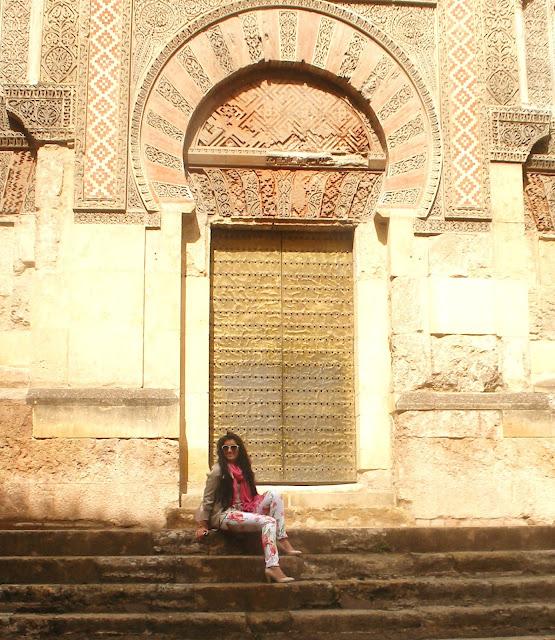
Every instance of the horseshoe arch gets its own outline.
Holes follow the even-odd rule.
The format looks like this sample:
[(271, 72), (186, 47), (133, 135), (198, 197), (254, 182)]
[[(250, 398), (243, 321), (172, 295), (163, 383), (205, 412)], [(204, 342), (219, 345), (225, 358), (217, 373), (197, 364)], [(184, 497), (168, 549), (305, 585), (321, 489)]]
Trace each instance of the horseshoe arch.
[(369, 21), (347, 10), (320, 0), (284, 0), (277, 6), (270, 0), (242, 0), (217, 9), (196, 20), (171, 39), (144, 76), (133, 110), (131, 133), (131, 159), (137, 187), (147, 211), (157, 211), (163, 202), (194, 202), (184, 164), (184, 142), (191, 119), (202, 100), (237, 73), (259, 63), (300, 64), (305, 72), (325, 73), (345, 83), (361, 96), (375, 115), (384, 135), (387, 157), (387, 164), (376, 208), (385, 216), (400, 211), (419, 217), (427, 217), (436, 196), (441, 172), (442, 154), (438, 115), (431, 96), (419, 72), (401, 48)]

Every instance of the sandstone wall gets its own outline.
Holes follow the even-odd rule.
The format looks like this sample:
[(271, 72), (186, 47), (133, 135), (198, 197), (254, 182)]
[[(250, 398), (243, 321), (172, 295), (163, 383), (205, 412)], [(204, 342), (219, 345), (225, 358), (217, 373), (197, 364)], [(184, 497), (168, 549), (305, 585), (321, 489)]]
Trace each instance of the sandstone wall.
[(160, 526), (164, 523), (164, 508), (175, 500), (177, 492), (178, 443), (172, 439), (62, 438), (33, 439), (32, 410), (25, 402), (0, 401), (0, 520), (31, 521), (87, 521), (129, 526), (134, 524)]
[[(256, 63), (304, 73), (315, 64), (314, 78), (336, 78), (336, 90), (347, 87), (377, 118), (385, 147), (374, 170), (385, 171), (391, 188), (379, 207), (354, 220), (356, 406), (358, 483), (346, 488), (349, 505), (398, 504), (420, 524), (553, 521), (555, 338), (555, 137), (548, 109), (553, 104), (552, 37), (546, 0), (531, 0), (522, 8), (511, 3), (463, 0), (419, 3), (297, 3), (246, 2), (240, 17), (219, 0), (131, 0), (91, 4), (91, 15), (81, 16), (77, 0), (6, 0), (0, 9), (0, 137), (0, 197), (0, 508), (0, 518), (78, 519), (161, 525), (165, 508), (185, 490), (192, 505), (197, 499), (208, 463), (209, 400), (210, 224), (246, 224), (218, 180), (206, 202), (194, 202), (182, 163), (188, 119), (209, 92), (228, 91), (227, 77)], [(336, 505), (338, 495), (330, 487), (287, 495), (290, 506)], [(528, 156), (534, 156), (536, 187), (526, 215), (522, 185)], [(158, 57), (175, 35), (199, 17), (199, 31), (174, 41), (171, 60)], [(276, 219), (276, 183), (271, 179), (264, 189), (272, 224), (292, 221)], [(328, 200), (353, 198), (349, 183)], [(303, 111), (303, 94), (289, 89), (296, 101), (290, 111)], [(202, 15), (216, 8), (221, 13), (202, 23)], [(315, 224), (347, 221), (329, 218)]]
[(445, 233), (437, 236), (416, 236), (391, 284), (391, 342), (393, 389), (397, 402), (394, 432), (395, 489), (400, 504), (423, 524), (456, 524), (480, 522), (526, 523), (552, 522), (555, 516), (552, 496), (555, 489), (555, 355), (553, 351), (553, 315), (555, 272), (553, 260), (554, 241), (532, 229), (525, 230), (520, 168), (500, 164), (491, 166), (493, 227), (489, 233)]
[[(139, 523), (162, 526), (165, 508), (179, 496), (179, 393), (180, 366), (179, 342), (180, 328), (180, 294), (168, 290), (167, 281), (177, 279), (179, 289), (181, 258), (181, 232), (165, 220), (164, 228), (149, 237), (140, 225), (76, 225), (73, 216), (74, 150), (62, 146), (46, 144), (38, 152), (36, 192), (36, 233), (23, 217), (10, 226), (1, 226), (0, 302), (0, 397), (5, 399), (0, 408), (0, 519), (87, 520), (129, 525)], [(159, 298), (173, 295), (173, 304), (158, 318)], [(142, 394), (143, 385), (153, 390)]]

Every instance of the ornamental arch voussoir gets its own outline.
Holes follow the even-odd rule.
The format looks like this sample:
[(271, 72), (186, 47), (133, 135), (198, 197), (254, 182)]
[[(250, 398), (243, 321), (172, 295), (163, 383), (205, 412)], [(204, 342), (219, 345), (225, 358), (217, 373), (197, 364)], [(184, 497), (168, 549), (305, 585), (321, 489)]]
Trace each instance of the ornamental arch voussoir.
[[(320, 0), (282, 0), (278, 6), (270, 0), (242, 0), (221, 7), (192, 22), (171, 39), (145, 74), (140, 84), (132, 115), (131, 138), (132, 167), (141, 197), (148, 211), (156, 211), (162, 201), (193, 200), (183, 165), (183, 155), (179, 148), (183, 143), (189, 120), (207, 93), (215, 90), (237, 72), (259, 62), (302, 64), (304, 69), (324, 71), (351, 85), (367, 102), (375, 114), (385, 136), (388, 162), (377, 205), (382, 212), (405, 210), (424, 218), (430, 211), (438, 189), (442, 162), (442, 151), (439, 121), (433, 99), (417, 68), (402, 49), (389, 37), (368, 20), (345, 9)], [(425, 162), (410, 162), (414, 157), (425, 158)]]

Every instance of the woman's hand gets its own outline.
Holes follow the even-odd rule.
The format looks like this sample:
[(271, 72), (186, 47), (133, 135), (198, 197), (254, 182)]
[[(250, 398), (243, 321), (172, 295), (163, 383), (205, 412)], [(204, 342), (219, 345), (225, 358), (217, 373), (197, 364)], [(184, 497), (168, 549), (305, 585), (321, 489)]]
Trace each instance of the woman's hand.
[(201, 524), (201, 525), (197, 528), (195, 536), (197, 541), (201, 541), (204, 537), (204, 536), (208, 535), (208, 531), (209, 531), (207, 527)]

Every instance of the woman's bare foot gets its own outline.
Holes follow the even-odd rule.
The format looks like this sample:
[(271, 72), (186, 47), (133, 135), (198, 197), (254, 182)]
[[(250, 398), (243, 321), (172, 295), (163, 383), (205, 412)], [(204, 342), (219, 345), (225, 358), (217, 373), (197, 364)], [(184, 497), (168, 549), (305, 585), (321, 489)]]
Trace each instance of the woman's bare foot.
[(294, 549), (288, 539), (287, 537), (282, 539), (278, 540), (278, 546), (280, 551), (287, 555), (301, 555), (302, 552)]
[(284, 583), (294, 581), (294, 578), (286, 576), (283, 572), (279, 566), (274, 566), (265, 569), (265, 573), (266, 579), (269, 582)]

